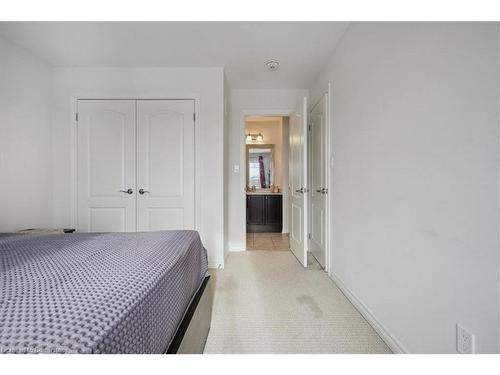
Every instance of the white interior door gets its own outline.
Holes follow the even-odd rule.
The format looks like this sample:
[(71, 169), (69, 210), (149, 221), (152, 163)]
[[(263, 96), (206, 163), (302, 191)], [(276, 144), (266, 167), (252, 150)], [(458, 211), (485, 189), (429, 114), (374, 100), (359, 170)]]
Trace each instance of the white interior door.
[(169, 230), (178, 229), (195, 229), (195, 155), (194, 100), (137, 100), (137, 231)]
[(77, 228), (78, 232), (127, 232), (136, 230), (136, 218), (135, 187), (136, 183), (135, 158), (135, 100), (78, 100), (77, 109), (78, 116), (77, 133)]
[(327, 192), (326, 175), (327, 171), (326, 148), (326, 102), (326, 93), (312, 110), (309, 117), (310, 129), (310, 144), (310, 164), (309, 162), (310, 169), (310, 217), (309, 223), (310, 227), (309, 250), (323, 268), (325, 267), (326, 253), (326, 196)]
[(301, 264), (305, 267), (307, 266), (307, 207), (307, 189), (306, 185), (307, 179), (307, 98), (304, 98), (290, 116), (289, 127), (290, 138), (289, 159), (290, 199), (289, 219), (290, 233), (290, 248)]

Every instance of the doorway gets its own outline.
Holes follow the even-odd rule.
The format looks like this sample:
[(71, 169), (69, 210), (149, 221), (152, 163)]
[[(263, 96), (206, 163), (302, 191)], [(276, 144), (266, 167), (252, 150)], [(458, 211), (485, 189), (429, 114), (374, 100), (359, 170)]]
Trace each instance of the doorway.
[[(329, 122), (330, 105), (329, 101), (331, 89), (329, 83), (327, 88), (312, 107), (308, 107), (308, 97), (302, 97), (294, 108), (286, 111), (258, 110), (242, 110), (241, 115), (242, 168), (241, 181), (247, 205), (256, 209), (245, 213), (245, 218), (250, 217), (250, 224), (263, 223), (266, 207), (265, 199), (250, 202), (248, 191), (249, 185), (245, 166), (247, 153), (246, 146), (246, 139), (255, 144), (267, 144), (265, 135), (257, 132), (246, 131), (247, 119), (271, 117), (280, 117), (288, 125), (283, 128), (286, 133), (283, 146), (287, 147), (288, 156), (284, 159), (289, 165), (282, 171), (288, 174), (284, 180), (288, 182), (282, 189), (283, 228), (281, 235), (286, 235), (286, 246), (304, 267), (308, 267), (308, 257), (313, 264), (317, 263), (328, 273), (331, 266), (330, 228), (332, 209), (332, 200), (329, 196), (330, 172), (334, 162), (330, 159), (331, 151), (329, 147), (331, 134)], [(273, 247), (281, 247), (284, 241), (276, 240), (277, 234), (263, 231), (250, 233), (245, 232), (246, 249), (272, 250)], [(265, 155), (261, 155), (264, 173), (262, 180), (257, 164), (253, 166), (259, 173), (250, 178), (254, 185), (260, 184), (266, 188), (270, 185), (266, 176), (274, 176), (273, 171), (266, 171)], [(314, 200), (311, 199), (311, 192), (314, 188)], [(311, 161), (313, 154), (317, 161)], [(310, 173), (312, 167), (316, 172)], [(315, 237), (312, 244), (313, 231)], [(314, 253), (311, 249), (316, 245)], [(317, 257), (321, 262), (316, 262)], [(310, 144), (314, 138), (314, 144)]]
[(278, 116), (260, 116), (253, 115), (245, 117), (245, 167), (246, 231), (246, 250), (254, 250), (289, 251), (288, 220), (288, 117)]

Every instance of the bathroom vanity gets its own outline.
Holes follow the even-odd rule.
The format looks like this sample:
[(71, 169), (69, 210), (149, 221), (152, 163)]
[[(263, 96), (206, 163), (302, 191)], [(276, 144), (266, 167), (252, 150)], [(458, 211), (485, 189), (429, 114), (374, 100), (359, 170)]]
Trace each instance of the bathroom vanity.
[(270, 232), (282, 232), (282, 193), (272, 193), (268, 191), (258, 191), (256, 192), (247, 192), (246, 199), (246, 215), (247, 223), (246, 225), (247, 233)]

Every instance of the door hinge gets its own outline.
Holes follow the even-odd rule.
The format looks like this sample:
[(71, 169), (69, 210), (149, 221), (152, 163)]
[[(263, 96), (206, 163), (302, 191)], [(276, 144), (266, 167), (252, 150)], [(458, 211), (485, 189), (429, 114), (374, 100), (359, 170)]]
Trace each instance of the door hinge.
[(311, 131), (312, 127), (310, 123), (308, 126), (308, 131)]
[(78, 113), (76, 113), (75, 118), (75, 119), (78, 123)]
[(308, 233), (308, 239), (311, 239), (312, 238), (311, 233)]
[(197, 114), (193, 113), (193, 121), (196, 121), (196, 115)]

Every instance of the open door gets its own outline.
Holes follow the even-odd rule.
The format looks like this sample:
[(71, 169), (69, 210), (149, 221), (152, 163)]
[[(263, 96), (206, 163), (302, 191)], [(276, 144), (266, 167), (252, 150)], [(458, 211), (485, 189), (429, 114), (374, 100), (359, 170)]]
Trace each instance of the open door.
[(328, 193), (327, 184), (327, 156), (326, 151), (327, 143), (326, 120), (327, 106), (327, 94), (325, 94), (313, 108), (309, 115), (309, 181), (308, 185), (310, 190), (309, 195), (309, 238), (308, 249), (323, 269), (326, 265), (326, 248), (327, 230), (326, 226), (327, 216), (327, 203), (326, 194)]
[(289, 151), (289, 176), (290, 182), (289, 186), (290, 206), (289, 212), (290, 238), (290, 247), (293, 253), (304, 267), (307, 267), (307, 220), (308, 216), (307, 209), (308, 205), (307, 196), (308, 191), (306, 186), (307, 178), (307, 98), (304, 98), (290, 115), (289, 130), (289, 138), (290, 142)]

